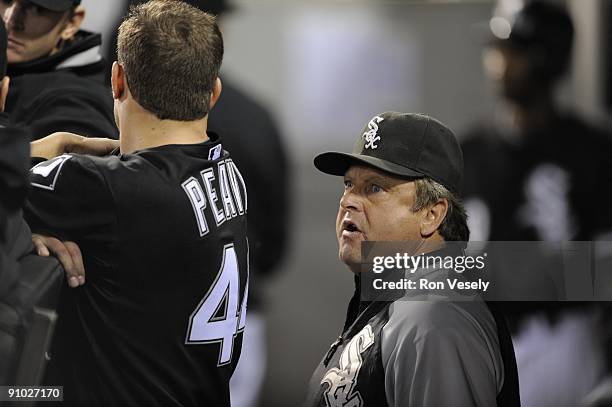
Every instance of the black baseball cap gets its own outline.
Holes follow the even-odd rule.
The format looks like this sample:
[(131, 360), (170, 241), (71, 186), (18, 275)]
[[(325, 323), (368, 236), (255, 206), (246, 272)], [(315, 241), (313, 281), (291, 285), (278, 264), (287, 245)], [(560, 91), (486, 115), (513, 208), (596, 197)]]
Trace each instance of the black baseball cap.
[[(499, 41), (519, 47), (528, 47), (534, 44), (541, 45), (545, 47), (570, 47), (572, 41), (574, 30), (571, 18), (566, 8), (559, 4), (543, 0), (531, 0), (524, 5), (516, 14), (507, 38), (498, 38)], [(492, 31), (492, 35), (496, 36), (496, 32)]]
[(82, 0), (28, 0), (32, 3), (36, 5), (52, 11), (62, 12), (68, 10), (72, 7), (80, 4)]
[(574, 27), (569, 13), (563, 5), (544, 0), (532, 0), (527, 2), (514, 16), (512, 24), (506, 19), (502, 18), (510, 28), (510, 31), (503, 36), (496, 32), (491, 24), (491, 33), (493, 37), (493, 43), (525, 51), (534, 51), (546, 64), (545, 68), (553, 74), (558, 75), (564, 72), (570, 61), (574, 34)]
[(182, 0), (187, 3), (203, 11), (217, 16), (232, 10), (232, 7), (227, 0)]
[(451, 130), (439, 121), (424, 114), (388, 112), (375, 115), (365, 126), (355, 144), (352, 153), (336, 152), (327, 152), (317, 155), (314, 160), (315, 167), (326, 174), (343, 176), (352, 165), (367, 165), (402, 178), (414, 179), (427, 177), (436, 181), (455, 194), (460, 194), (463, 176), (463, 154), (457, 139)]

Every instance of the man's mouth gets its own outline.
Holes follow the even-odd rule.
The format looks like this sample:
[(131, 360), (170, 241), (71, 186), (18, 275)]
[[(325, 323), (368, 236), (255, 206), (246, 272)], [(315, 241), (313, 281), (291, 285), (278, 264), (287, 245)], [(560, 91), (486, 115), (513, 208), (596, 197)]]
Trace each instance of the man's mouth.
[(363, 234), (363, 233), (357, 225), (357, 224), (349, 220), (344, 220), (342, 224), (342, 229), (341, 227), (343, 237), (353, 238)]
[(8, 47), (11, 48), (19, 48), (23, 47), (23, 43), (16, 40), (10, 37), (8, 39)]

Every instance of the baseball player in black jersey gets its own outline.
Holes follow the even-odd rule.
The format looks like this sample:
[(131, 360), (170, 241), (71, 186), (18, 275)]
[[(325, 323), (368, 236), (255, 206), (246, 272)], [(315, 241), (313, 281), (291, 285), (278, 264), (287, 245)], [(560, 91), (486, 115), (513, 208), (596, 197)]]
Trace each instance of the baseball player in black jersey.
[(6, 112), (10, 114), (13, 123), (28, 127), (34, 140), (58, 131), (68, 131), (90, 136), (117, 138), (117, 130), (113, 118), (113, 103), (108, 87), (107, 63), (99, 53), (102, 43), (102, 34), (82, 30), (81, 25), (86, 20), (86, 5), (81, 4), (81, 0), (1, 0), (0, 13), (6, 25), (9, 41), (6, 56), (8, 60), (8, 75), (11, 79), (10, 91), (6, 103)]
[[(575, 37), (580, 37), (580, 24), (575, 29), (570, 11), (562, 2), (531, 0), (512, 12), (513, 7), (497, 7), (493, 19), (507, 24), (508, 32), (502, 35), (498, 30), (490, 30), (491, 40), (483, 50), (485, 72), (498, 97), (493, 116), (476, 123), (461, 139), (466, 160), (464, 197), (474, 241), (543, 241), (552, 243), (572, 241), (608, 241), (612, 236), (612, 205), (594, 205), (593, 196), (597, 196), (597, 202), (611, 202), (612, 189), (601, 185), (612, 186), (612, 134), (607, 129), (589, 121), (557, 102), (557, 89), (571, 66)], [(531, 288), (550, 301), (510, 302), (506, 304), (522, 380), (521, 397), (525, 406), (546, 407), (576, 406), (594, 387), (600, 379), (604, 359), (598, 317), (602, 304), (554, 300), (564, 298), (566, 289), (545, 279)], [(495, 266), (499, 275), (514, 275), (515, 268), (526, 270), (534, 264), (549, 275), (556, 275), (561, 257), (542, 253), (543, 244), (533, 244), (534, 251), (523, 264), (501, 262)], [(592, 263), (608, 271), (603, 265), (608, 253), (594, 249)], [(511, 298), (513, 290), (505, 283), (502, 298)], [(580, 269), (587, 275), (595, 267), (585, 267)]]
[[(239, 358), (246, 314), (248, 272), (246, 226), (247, 196), (243, 178), (218, 136), (207, 131), (208, 112), (219, 96), (222, 86), (217, 76), (223, 53), (223, 40), (213, 17), (177, 0), (155, 0), (133, 8), (120, 27), (117, 57), (111, 75), (116, 119), (120, 132), (120, 151), (108, 157), (70, 153), (85, 150), (100, 154), (113, 145), (98, 140), (98, 145), (69, 134), (55, 134), (32, 144), (32, 155), (49, 159), (31, 168), (32, 192), (24, 214), (36, 236), (34, 240), (40, 252), (55, 251), (58, 241), (68, 241), (63, 252), (70, 286), (62, 292), (59, 317), (45, 383), (64, 386), (64, 405), (229, 406), (229, 380)], [(82, 254), (83, 264), (79, 264), (78, 249)]]
[[(340, 259), (355, 273), (356, 291), (349, 304), (346, 321), (340, 337), (333, 344), (313, 374), (305, 406), (312, 407), (451, 406), (462, 407), (519, 406), (516, 364), (508, 330), (497, 312), (481, 300), (454, 302), (444, 298), (436, 302), (400, 296), (397, 300), (371, 300), (363, 296), (362, 280), (368, 277), (362, 273), (361, 243), (367, 241), (395, 241), (414, 242), (415, 251), (429, 255), (460, 256), (469, 237), (465, 211), (458, 197), (461, 186), (463, 163), (461, 150), (452, 132), (437, 120), (424, 115), (387, 112), (371, 118), (358, 139), (352, 154), (333, 152), (320, 154), (315, 159), (315, 166), (323, 172), (344, 177), (344, 188), (336, 223)], [(415, 272), (433, 279), (453, 270), (435, 269), (420, 269)]]

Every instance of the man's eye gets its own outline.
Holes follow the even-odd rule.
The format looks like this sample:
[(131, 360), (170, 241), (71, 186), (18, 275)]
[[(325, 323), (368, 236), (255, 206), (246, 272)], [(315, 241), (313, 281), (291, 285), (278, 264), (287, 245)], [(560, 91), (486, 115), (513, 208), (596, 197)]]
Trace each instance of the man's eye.
[(348, 180), (344, 180), (344, 188), (347, 189), (353, 186), (352, 182)]
[(371, 189), (372, 192), (374, 193), (378, 193), (383, 191), (382, 187), (376, 184), (372, 184)]
[(24, 5), (24, 10), (29, 13), (36, 15), (44, 14), (47, 10), (37, 5), (30, 3), (26, 3), (26, 5)]

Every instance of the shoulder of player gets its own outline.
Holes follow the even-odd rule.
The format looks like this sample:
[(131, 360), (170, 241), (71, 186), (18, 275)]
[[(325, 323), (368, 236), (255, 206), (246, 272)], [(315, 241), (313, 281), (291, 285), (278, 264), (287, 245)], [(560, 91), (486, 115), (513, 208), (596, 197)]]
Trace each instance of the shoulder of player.
[[(381, 361), (386, 374), (394, 375), (395, 370), (414, 373), (415, 365), (419, 360), (434, 357), (441, 354), (464, 354), (454, 359), (464, 361), (469, 371), (469, 366), (476, 367), (488, 366), (491, 372), (501, 380), (503, 372), (500, 349), (495, 320), (483, 302), (455, 303), (440, 301), (396, 301), (389, 309), (389, 319), (381, 334)], [(465, 374), (480, 374), (475, 371)]]
[(84, 154), (69, 154), (71, 157), (69, 166), (80, 166), (88, 168), (99, 173), (103, 173), (116, 170), (122, 167), (118, 156), (107, 156), (101, 157)]
[(433, 335), (441, 335), (450, 340), (455, 334), (464, 335), (470, 332), (480, 335), (491, 336), (495, 335), (496, 329), (494, 318), (482, 301), (467, 301), (461, 302), (408, 300), (394, 302), (389, 308), (389, 319), (382, 332), (389, 337), (394, 337), (398, 340), (409, 338), (414, 341), (424, 340)]
[(30, 181), (37, 198), (32, 197), (33, 202), (55, 195), (69, 201), (80, 202), (96, 200), (103, 205), (114, 200), (114, 195), (97, 157), (75, 154), (65, 154), (59, 157), (39, 163), (30, 170)]
[[(381, 363), (385, 373), (386, 394), (397, 400), (416, 394), (416, 398), (425, 398), (431, 402), (438, 396), (418, 386), (414, 388), (409, 385), (424, 374), (436, 383), (440, 383), (442, 388), (460, 383), (466, 391), (463, 395), (465, 402), (457, 401), (462, 405), (468, 405), (468, 400), (475, 400), (470, 395), (475, 394), (495, 400), (495, 389), (500, 390), (504, 380), (503, 363), (494, 319), (483, 302), (414, 301), (396, 301), (389, 309), (390, 315), (388, 324), (384, 326), (381, 336)], [(457, 376), (449, 380), (448, 374), (450, 370)], [(457, 393), (458, 400), (462, 397)], [(483, 404), (490, 405), (489, 401)]]
[[(146, 169), (154, 167), (150, 161), (139, 154), (110, 155), (101, 157), (89, 155), (74, 154), (76, 161), (96, 168), (100, 172), (110, 176), (117, 175), (121, 176), (125, 173), (134, 174)], [(136, 172), (133, 170), (139, 170)]]
[[(94, 168), (108, 178), (109, 181), (115, 178), (120, 178), (123, 183), (127, 183), (131, 180), (137, 181), (144, 177), (151, 181), (154, 174), (159, 175), (166, 172), (170, 172), (177, 162), (183, 162), (190, 159), (189, 156), (179, 151), (165, 150), (163, 152), (150, 150), (144, 150), (131, 154), (114, 155), (101, 157), (86, 155), (73, 154), (76, 163)], [(209, 161), (202, 157), (195, 158), (192, 165), (203, 169), (207, 165), (211, 168), (215, 167), (224, 162), (232, 161), (230, 154), (225, 151), (221, 150), (222, 146), (218, 145), (218, 149), (212, 148), (211, 151), (205, 150), (206, 154), (212, 154), (214, 149), (216, 153), (222, 155), (221, 160)]]
[(133, 198), (135, 193), (148, 191), (148, 188), (141, 188), (142, 185), (159, 182), (162, 175), (157, 164), (139, 154), (125, 154), (118, 156), (113, 155), (104, 157), (88, 156), (90, 155), (79, 156), (79, 160), (94, 168), (104, 179), (109, 188), (115, 192), (119, 190), (126, 191), (132, 191), (129, 195)]
[(30, 173), (30, 179), (33, 186), (45, 189), (54, 190), (56, 185), (63, 179), (68, 179), (70, 183), (75, 182), (86, 182), (98, 184), (105, 184), (109, 174), (121, 170), (122, 166), (118, 158), (114, 156), (100, 157), (78, 154), (63, 154), (63, 155), (44, 161), (38, 163), (31, 168)]

